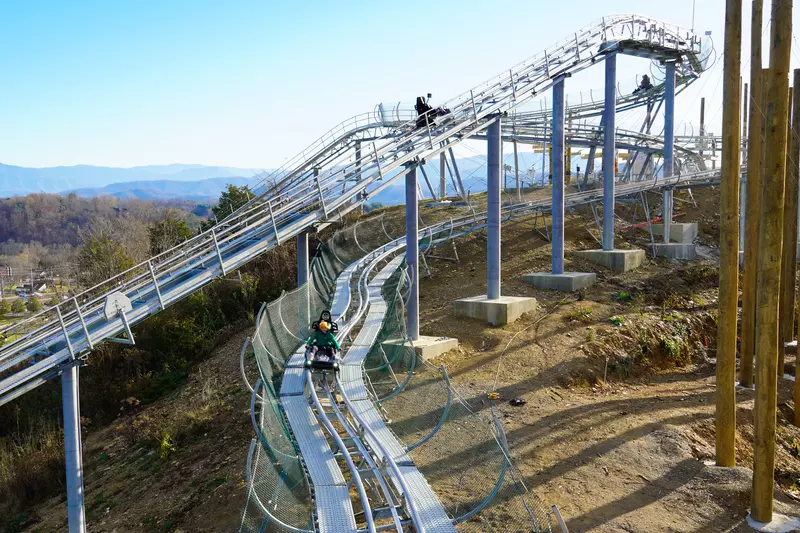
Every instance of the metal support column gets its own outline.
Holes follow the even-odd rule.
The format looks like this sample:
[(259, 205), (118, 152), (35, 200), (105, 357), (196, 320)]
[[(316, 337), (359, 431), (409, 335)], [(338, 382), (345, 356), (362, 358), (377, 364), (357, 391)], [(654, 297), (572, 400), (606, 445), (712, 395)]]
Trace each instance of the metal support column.
[(448, 150), (453, 168), (455, 174), (462, 199), (466, 200), (466, 194), (460, 173), (453, 150), (452, 148), (448, 148)]
[(439, 156), (440, 162), (440, 172), (439, 195), (440, 199), (442, 200), (446, 199), (446, 156), (444, 152), (441, 152)]
[(604, 251), (610, 251), (614, 249), (615, 169), (614, 159), (615, 155), (616, 89), (616, 70), (617, 58), (616, 53), (608, 54), (605, 61), (604, 139), (603, 160), (604, 185), (603, 202), (603, 227), (602, 246)]
[(66, 474), (66, 484), (69, 533), (85, 533), (86, 529), (85, 520), (82, 454), (79, 401), (79, 389), (78, 382), (79, 374), (77, 361), (72, 361), (63, 367), (61, 376), (62, 388), (62, 400)]
[(406, 209), (406, 260), (410, 282), (407, 305), (408, 335), (411, 341), (419, 340), (419, 249), (418, 226), (419, 216), (417, 194), (418, 181), (416, 165), (410, 167), (405, 177)]
[(565, 166), (564, 162), (565, 146), (564, 119), (565, 120), (564, 78), (560, 77), (553, 85), (553, 101), (552, 124), (553, 134), (552, 138), (553, 154), (552, 219), (552, 274), (563, 274), (564, 270), (564, 208)]
[(309, 263), (308, 232), (304, 231), (297, 235), (296, 239), (297, 259), (297, 284), (298, 288), (305, 286), (299, 307), (299, 319), (300, 331), (298, 332), (301, 338), (306, 338), (309, 334), (308, 330), (310, 319), (310, 286)]
[(498, 115), (487, 130), (487, 165), (488, 169), (487, 182), (487, 268), (487, 299), (492, 300), (499, 299), (501, 294), (501, 191), (501, 119)]
[[(676, 79), (675, 72), (676, 64), (673, 60), (666, 63), (666, 72), (664, 102), (664, 156), (663, 173), (665, 179), (674, 177), (674, 124), (675, 102), (675, 87)], [(673, 215), (673, 203), (672, 199), (673, 193), (672, 189), (664, 189), (663, 193), (663, 229), (664, 243), (669, 243), (670, 237), (670, 228)]]
[(519, 167), (518, 148), (516, 138), (513, 142), (514, 157), (515, 183), (517, 200), (521, 202), (521, 185), (519, 173)]
[(673, 209), (672, 204), (672, 190), (668, 188), (664, 188), (662, 191), (662, 212), (663, 234), (664, 243), (669, 243), (670, 235), (672, 212)]

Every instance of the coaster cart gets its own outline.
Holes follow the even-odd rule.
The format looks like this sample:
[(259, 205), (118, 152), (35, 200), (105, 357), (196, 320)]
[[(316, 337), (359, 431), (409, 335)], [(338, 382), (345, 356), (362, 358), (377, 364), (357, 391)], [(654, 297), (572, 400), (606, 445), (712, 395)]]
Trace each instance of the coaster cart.
[[(334, 348), (327, 350), (320, 347), (312, 346), (306, 348), (304, 366), (312, 371), (312, 373), (320, 372), (325, 373), (330, 371), (339, 372), (339, 352)], [(312, 323), (312, 327), (313, 331), (319, 331), (319, 322), (324, 321), (330, 325), (329, 330), (332, 334), (336, 335), (339, 329), (337, 323), (333, 321), (329, 310), (323, 310), (318, 320)]]

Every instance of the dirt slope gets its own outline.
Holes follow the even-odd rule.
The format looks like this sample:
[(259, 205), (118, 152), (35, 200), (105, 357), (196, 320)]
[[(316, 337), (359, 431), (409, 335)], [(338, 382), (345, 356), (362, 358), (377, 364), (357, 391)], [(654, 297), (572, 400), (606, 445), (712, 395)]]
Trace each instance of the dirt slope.
[[(128, 408), (113, 426), (90, 432), (84, 443), (85, 490), (88, 530), (93, 533), (218, 532), (236, 532), (244, 501), (244, 470), (247, 451), (253, 432), (249, 416), (250, 395), (243, 384), (239, 369), (239, 352), (249, 330), (235, 334), (192, 372), (188, 383), (176, 393), (149, 406)], [(53, 533), (66, 531), (66, 506), (63, 497), (53, 499), (28, 514), (28, 526), (17, 530), (40, 533)]]

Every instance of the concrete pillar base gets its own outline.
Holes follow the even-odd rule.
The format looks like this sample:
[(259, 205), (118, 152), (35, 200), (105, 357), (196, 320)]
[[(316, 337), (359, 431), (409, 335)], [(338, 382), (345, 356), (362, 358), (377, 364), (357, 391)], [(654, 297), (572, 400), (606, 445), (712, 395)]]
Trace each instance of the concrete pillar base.
[(547, 289), (567, 292), (571, 292), (588, 287), (596, 283), (596, 273), (567, 272), (560, 274), (555, 274), (544, 272), (534, 273), (524, 274), (522, 277), (524, 281), (531, 284), (540, 289)]
[[(696, 240), (698, 233), (698, 223), (677, 223), (673, 222), (670, 226), (670, 242), (673, 242), (685, 244), (691, 244)], [(652, 224), (652, 229), (654, 237), (663, 237), (663, 224)], [(647, 225), (642, 228), (647, 232)]]
[(425, 207), (448, 207), (453, 205), (453, 202), (449, 200), (439, 200), (435, 201), (429, 202), (425, 204)]
[[(435, 358), (451, 350), (456, 349), (459, 345), (458, 339), (445, 337), (420, 336), (418, 340), (412, 342), (417, 356), (427, 361)], [(404, 345), (410, 341), (391, 340), (381, 343), (385, 346), (391, 346)]]
[(637, 249), (624, 250), (618, 249), (609, 251), (603, 250), (594, 250), (578, 251), (574, 253), (578, 257), (582, 257), (592, 262), (618, 273), (623, 273), (634, 269), (641, 265), (645, 259), (645, 250)]
[(697, 258), (696, 249), (695, 244), (670, 243), (656, 243), (654, 246), (656, 256), (685, 261), (691, 261)]
[(454, 315), (481, 319), (495, 326), (502, 325), (516, 321), (522, 314), (536, 310), (539, 304), (535, 298), (504, 296), (494, 300), (488, 300), (486, 295), (477, 296), (475, 297), (462, 299), (454, 301)]

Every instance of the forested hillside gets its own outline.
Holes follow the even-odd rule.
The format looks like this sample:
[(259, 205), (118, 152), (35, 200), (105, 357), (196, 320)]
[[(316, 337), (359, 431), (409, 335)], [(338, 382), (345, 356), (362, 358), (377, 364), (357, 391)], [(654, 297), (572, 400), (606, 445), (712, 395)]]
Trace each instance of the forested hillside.
[[(90, 432), (111, 422), (129, 407), (149, 404), (175, 391), (188, 377), (190, 369), (204, 359), (225, 334), (252, 322), (260, 302), (269, 301), (295, 285), (295, 244), (290, 241), (252, 262), (230, 279), (217, 281), (134, 328), (135, 346), (105, 343), (95, 347), (88, 359), (88, 365), (81, 373), (81, 413), (85, 432)], [(0, 202), (2, 236), (29, 240), (21, 243), (0, 242), (0, 249), (41, 265), (72, 256), (78, 284), (70, 291), (101, 281), (196, 234), (199, 220), (190, 203), (168, 207), (143, 201), (122, 202), (106, 198), (84, 199), (51, 195), (33, 195)], [(56, 381), (45, 385), (0, 408), (0, 518), (0, 532), (9, 526), (9, 517), (27, 516), (25, 508), (62, 490), (64, 465), (61, 432), (60, 384)], [(212, 211), (220, 217), (245, 201), (251, 193), (246, 188), (228, 187)], [(165, 436), (154, 430), (142, 431), (133, 432), (146, 448), (157, 449)], [(214, 224), (214, 217), (202, 221), (205, 228)], [(5, 321), (0, 305), (0, 325)]]

